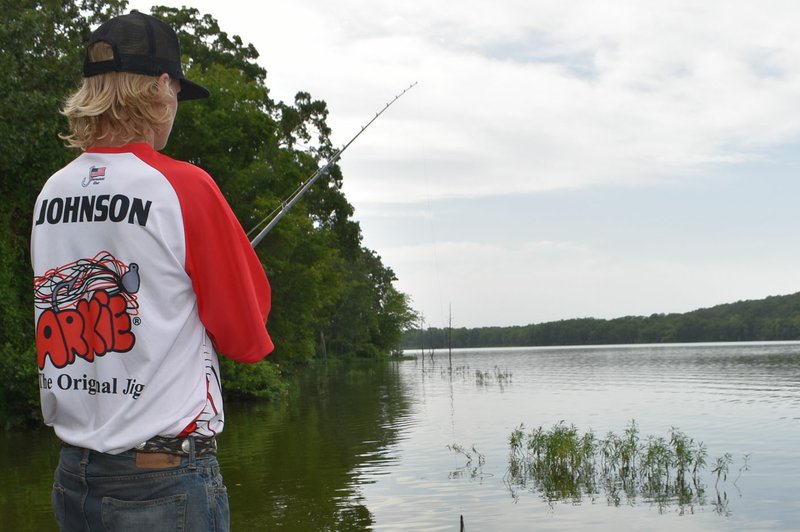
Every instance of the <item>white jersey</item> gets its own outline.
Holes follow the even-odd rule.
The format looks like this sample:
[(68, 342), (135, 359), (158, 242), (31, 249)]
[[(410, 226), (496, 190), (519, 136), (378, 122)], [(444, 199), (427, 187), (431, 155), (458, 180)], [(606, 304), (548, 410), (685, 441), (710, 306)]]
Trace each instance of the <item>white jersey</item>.
[(163, 156), (146, 143), (121, 147), (89, 149), (48, 180), (36, 201), (31, 242), (40, 394), (44, 420), (64, 442), (115, 455), (155, 436), (215, 435), (223, 429), (223, 408), (216, 350), (240, 362), (256, 362), (274, 349), (265, 326), (270, 306), (270, 287), (259, 260), (215, 182), (201, 168)]

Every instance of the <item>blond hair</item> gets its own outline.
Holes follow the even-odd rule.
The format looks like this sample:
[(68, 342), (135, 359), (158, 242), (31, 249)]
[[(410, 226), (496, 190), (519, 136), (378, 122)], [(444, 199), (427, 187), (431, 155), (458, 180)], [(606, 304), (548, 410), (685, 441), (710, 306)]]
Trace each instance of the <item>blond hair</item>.
[[(124, 72), (109, 72), (85, 78), (80, 88), (67, 99), (61, 113), (68, 118), (70, 134), (59, 135), (71, 147), (84, 150), (103, 141), (124, 144), (144, 139), (151, 133), (163, 127), (170, 127), (173, 116), (167, 105), (170, 98), (174, 96), (168, 83), (161, 85), (156, 77)], [(113, 59), (113, 50), (107, 42), (97, 42), (89, 48), (89, 59), (94, 62)]]

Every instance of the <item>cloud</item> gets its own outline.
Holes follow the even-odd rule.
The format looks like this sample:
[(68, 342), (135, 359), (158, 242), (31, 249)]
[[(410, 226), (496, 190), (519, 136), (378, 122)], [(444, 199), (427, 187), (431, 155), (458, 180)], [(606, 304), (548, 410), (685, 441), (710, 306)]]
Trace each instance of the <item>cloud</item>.
[(197, 0), (196, 7), (219, 18), (222, 28), (255, 44), (269, 73), (268, 83), (277, 99), (291, 100), (298, 89), (328, 102), (335, 143), (343, 145), (382, 105), (415, 80), (421, 82), (350, 148), (341, 163), (345, 173), (345, 191), (354, 204), (419, 201), (419, 190), (426, 187), (430, 198), (471, 197), (606, 185), (644, 185), (717, 172), (729, 165), (765, 157), (766, 149), (799, 138), (800, 116), (795, 111), (800, 79), (800, 46), (792, 23), (800, 14), (800, 4), (788, 1), (675, 1), (671, 2), (508, 0), (423, 1), (303, 0), (266, 7), (262, 16), (243, 17), (250, 7), (242, 0), (230, 0), (222, 10), (216, 2)]
[[(344, 57), (354, 58), (359, 66), (344, 75), (397, 82), (404, 71), (422, 82), (362, 143), (363, 151), (342, 163), (351, 186), (347, 193), (356, 202), (419, 200), (415, 191), (434, 174), (431, 197), (471, 197), (512, 192), (527, 193), (553, 189), (682, 179), (763, 156), (765, 147), (797, 139), (800, 123), (794, 108), (798, 85), (798, 48), (787, 25), (776, 23), (782, 8), (786, 17), (795, 9), (785, 2), (767, 17), (762, 5), (678, 2), (660, 7), (629, 2), (556, 4), (499, 2), (489, 11), (466, 8), (447, 12), (432, 10), (430, 24), (418, 33), (368, 35), (363, 42), (351, 42)], [(338, 123), (355, 130), (352, 115)], [(409, 68), (410, 57), (416, 60), (416, 69)], [(384, 94), (392, 89), (384, 83)]]

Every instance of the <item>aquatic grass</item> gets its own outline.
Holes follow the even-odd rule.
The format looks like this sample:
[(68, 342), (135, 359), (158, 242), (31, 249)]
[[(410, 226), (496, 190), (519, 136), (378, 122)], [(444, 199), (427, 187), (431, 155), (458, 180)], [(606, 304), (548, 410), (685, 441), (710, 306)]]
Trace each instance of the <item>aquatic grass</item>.
[(484, 477), (482, 469), (485, 463), (485, 456), (477, 450), (474, 444), (469, 449), (458, 443), (455, 443), (445, 446), (450, 450), (463, 456), (466, 460), (465, 465), (450, 473), (450, 478), (458, 478), (463, 477), (466, 471), (471, 479)]
[[(681, 513), (705, 501), (701, 475), (707, 463), (708, 452), (705, 446), (674, 427), (670, 429), (668, 437), (650, 435), (642, 439), (635, 419), (626, 427), (621, 436), (611, 431), (602, 439), (595, 436), (591, 430), (582, 434), (572, 425), (568, 425), (562, 420), (548, 430), (540, 427), (528, 430), (521, 424), (511, 432), (509, 439), (509, 463), (505, 480), (514, 497), (518, 489), (525, 488), (538, 492), (549, 502), (557, 500), (580, 501), (582, 497), (597, 497), (601, 486), (610, 505), (620, 505), (624, 499), (633, 502), (638, 496), (655, 505), (662, 511), (670, 504), (677, 503)], [(727, 453), (717, 459), (711, 471), (716, 477), (717, 492), (720, 480), (726, 481), (733, 459), (731, 454)], [(744, 464), (739, 470), (738, 480), (742, 473), (749, 470), (746, 454)]]
[(506, 369), (504, 370), (500, 369), (498, 366), (494, 366), (494, 376), (496, 381), (501, 385), (506, 384), (510, 384), (512, 380), (512, 373)]
[(700, 470), (706, 466), (706, 459), (708, 454), (704, 444), (699, 441), (692, 451), (693, 455), (692, 462), (692, 477), (696, 479)]
[(733, 484), (738, 486), (737, 483), (739, 479), (740, 479), (743, 472), (748, 471), (750, 470), (749, 463), (749, 454), (744, 454), (743, 457), (743, 464), (739, 469), (738, 474), (736, 478), (733, 482)]
[(712, 473), (716, 475), (716, 481), (715, 485), (718, 485), (721, 476), (724, 482), (727, 478), (729, 470), (730, 465), (734, 462), (731, 453), (726, 453), (722, 456), (717, 458), (716, 462), (712, 469)]
[(606, 475), (616, 474), (622, 479), (627, 480), (635, 469), (638, 457), (639, 442), (638, 429), (633, 421), (626, 429), (623, 437), (618, 436), (612, 432), (608, 432), (605, 439), (600, 442), (602, 471)]
[(475, 369), (475, 381), (477, 386), (487, 386), (495, 384), (499, 385), (502, 389), (506, 385), (511, 383), (513, 375), (507, 370), (500, 369), (498, 366), (494, 366), (493, 371), (483, 371), (479, 369)]
[(469, 365), (443, 366), (436, 367), (435, 362), (431, 362), (428, 366), (422, 368), (422, 375), (432, 375), (438, 373), (442, 379), (452, 381), (456, 379), (466, 383), (474, 377), (474, 382), (477, 387), (489, 387), (497, 384), (501, 390), (507, 385), (512, 384), (513, 374), (509, 370), (494, 366), (492, 370), (488, 370), (478, 369), (472, 370)]
[(574, 425), (567, 425), (562, 421), (555, 425), (549, 432), (540, 427), (526, 433), (522, 424), (512, 431), (509, 441), (511, 451), (507, 478), (518, 487), (525, 487), (530, 480), (542, 492), (548, 501), (567, 499), (579, 500), (582, 493), (595, 491), (594, 484), (596, 480), (595, 463), (598, 441), (591, 431), (581, 435)]

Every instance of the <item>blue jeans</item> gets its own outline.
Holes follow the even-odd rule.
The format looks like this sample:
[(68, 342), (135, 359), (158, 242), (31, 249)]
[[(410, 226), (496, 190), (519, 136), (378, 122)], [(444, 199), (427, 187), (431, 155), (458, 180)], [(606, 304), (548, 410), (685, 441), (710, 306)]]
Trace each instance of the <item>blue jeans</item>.
[(52, 502), (56, 518), (61, 531), (119, 532), (134, 531), (158, 532), (167, 531), (228, 532), (230, 527), (227, 492), (222, 480), (216, 456), (210, 454), (200, 457), (176, 457), (174, 465), (149, 463), (146, 467), (137, 466), (136, 451), (127, 451), (117, 455), (111, 455), (75, 447), (63, 447), (55, 473)]

